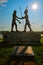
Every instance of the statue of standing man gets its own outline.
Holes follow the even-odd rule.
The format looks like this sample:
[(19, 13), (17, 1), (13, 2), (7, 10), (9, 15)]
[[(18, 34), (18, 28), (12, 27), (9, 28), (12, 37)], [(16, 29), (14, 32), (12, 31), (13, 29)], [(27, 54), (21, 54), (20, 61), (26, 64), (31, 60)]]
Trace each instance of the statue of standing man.
[(30, 30), (31, 31), (32, 31), (30, 23), (28, 17), (28, 11), (27, 6), (24, 12), (25, 16), (19, 19), (25, 19), (26, 21), (24, 29), (25, 32), (26, 30), (26, 28), (27, 24)]
[(14, 9), (13, 16), (11, 28), (12, 33), (13, 32), (14, 24), (17, 32), (18, 31), (17, 28), (16, 19), (21, 25), (21, 23), (18, 19), (20, 18), (18, 17), (17, 17), (16, 13), (18, 12), (15, 10)]

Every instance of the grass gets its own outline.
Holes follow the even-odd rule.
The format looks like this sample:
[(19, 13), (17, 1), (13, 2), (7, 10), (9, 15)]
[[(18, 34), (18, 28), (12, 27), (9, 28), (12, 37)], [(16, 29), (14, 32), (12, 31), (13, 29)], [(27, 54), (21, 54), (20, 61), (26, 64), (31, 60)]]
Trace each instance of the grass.
[(6, 47), (8, 48), (1, 48), (0, 51), (0, 65), (5, 65), (5, 64), (7, 60), (11, 54), (12, 51), (14, 47), (9, 47), (11, 48)]
[(3, 42), (3, 38), (0, 38), (0, 42)]
[(43, 38), (41, 38), (40, 41), (43, 45)]
[(38, 65), (43, 65), (43, 45), (38, 47), (33, 47), (33, 50), (35, 54), (35, 60), (37, 64)]

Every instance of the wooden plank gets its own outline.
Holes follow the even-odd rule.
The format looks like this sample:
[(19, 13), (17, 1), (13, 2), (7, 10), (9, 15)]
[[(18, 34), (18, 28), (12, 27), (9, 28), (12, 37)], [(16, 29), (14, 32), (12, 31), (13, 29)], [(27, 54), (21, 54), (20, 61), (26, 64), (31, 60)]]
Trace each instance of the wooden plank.
[(12, 51), (12, 55), (23, 56), (34, 56), (34, 53), (31, 46), (15, 46), (14, 50)]

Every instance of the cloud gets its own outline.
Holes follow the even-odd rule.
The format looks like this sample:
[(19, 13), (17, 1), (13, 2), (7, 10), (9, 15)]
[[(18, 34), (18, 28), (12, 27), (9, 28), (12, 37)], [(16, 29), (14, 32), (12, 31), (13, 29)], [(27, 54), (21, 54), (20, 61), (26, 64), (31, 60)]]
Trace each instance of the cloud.
[(7, 0), (0, 0), (0, 4), (1, 3), (9, 2)]
[(6, 7), (6, 4), (3, 4), (9, 1), (7, 0), (0, 0), (0, 4), (2, 7)]
[(6, 7), (6, 4), (1, 4), (2, 7)]
[(38, 24), (32, 24), (32, 29), (35, 31), (43, 31), (43, 27), (42, 27)]

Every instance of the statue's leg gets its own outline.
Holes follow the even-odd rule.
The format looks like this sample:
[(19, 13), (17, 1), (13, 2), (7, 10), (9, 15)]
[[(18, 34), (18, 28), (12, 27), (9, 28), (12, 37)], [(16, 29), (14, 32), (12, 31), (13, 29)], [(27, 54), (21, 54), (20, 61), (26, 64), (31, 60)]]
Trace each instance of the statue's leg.
[(28, 26), (30, 30), (31, 31), (32, 31), (31, 27), (28, 23)]
[(26, 25), (25, 23), (24, 31), (26, 31)]
[(12, 23), (11, 30), (12, 31), (13, 31), (14, 23)]
[(17, 32), (17, 24), (15, 22), (15, 26)]

